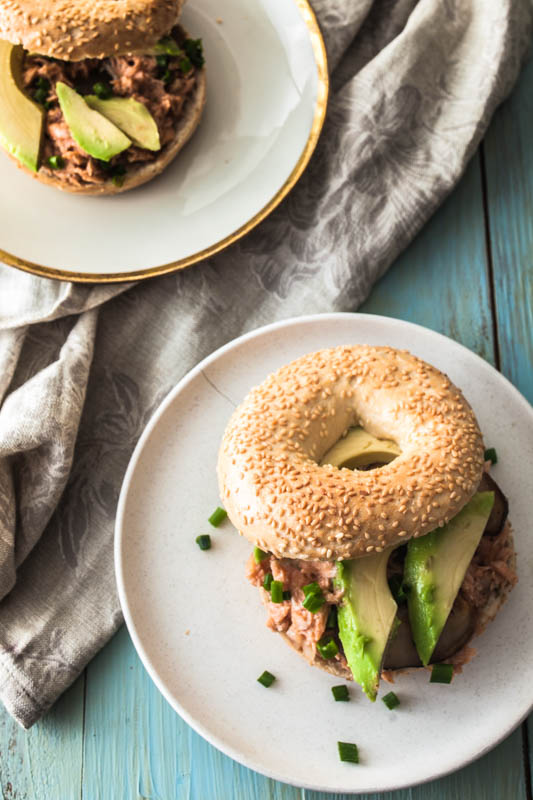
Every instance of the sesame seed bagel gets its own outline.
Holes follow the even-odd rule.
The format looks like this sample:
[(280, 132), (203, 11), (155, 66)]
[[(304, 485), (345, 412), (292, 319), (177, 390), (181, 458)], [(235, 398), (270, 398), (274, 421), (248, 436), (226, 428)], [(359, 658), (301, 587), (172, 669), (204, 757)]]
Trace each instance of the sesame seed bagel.
[(64, 60), (77, 61), (88, 58), (104, 58), (111, 55), (119, 55), (141, 50), (145, 52), (173, 27), (178, 18), (183, 0), (94, 0), (90, 3), (78, 0), (50, 0), (37, 4), (32, 0), (3, 0), (0, 4), (0, 38), (22, 46), (29, 51)]
[[(263, 549), (279, 557), (344, 560), (360, 557), (423, 535), (451, 520), (474, 494), (482, 476), (484, 461), (483, 441), (474, 414), (460, 391), (444, 374), (408, 352), (386, 347), (355, 345), (313, 352), (284, 366), (251, 391), (231, 417), (221, 443), (217, 468), (221, 496), (231, 521), (244, 536)], [(387, 465), (368, 471), (344, 469), (318, 463), (326, 452), (354, 425), (360, 425), (376, 437), (395, 441), (402, 453)]]

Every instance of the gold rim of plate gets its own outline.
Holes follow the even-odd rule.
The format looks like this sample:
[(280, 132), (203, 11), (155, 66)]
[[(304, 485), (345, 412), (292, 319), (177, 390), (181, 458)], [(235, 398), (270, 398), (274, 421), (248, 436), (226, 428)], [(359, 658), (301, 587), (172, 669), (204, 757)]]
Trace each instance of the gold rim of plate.
[(325, 44), (315, 15), (308, 0), (294, 0), (308, 28), (318, 74), (318, 89), (314, 117), (307, 142), (294, 168), (285, 182), (267, 204), (247, 222), (235, 231), (207, 248), (185, 258), (150, 268), (126, 272), (103, 274), (89, 274), (43, 266), (18, 257), (0, 249), (0, 260), (9, 265), (43, 277), (82, 283), (112, 283), (139, 280), (166, 274), (188, 267), (225, 249), (251, 231), (275, 209), (294, 187), (307, 166), (318, 141), (325, 117), (329, 92), (329, 80)]

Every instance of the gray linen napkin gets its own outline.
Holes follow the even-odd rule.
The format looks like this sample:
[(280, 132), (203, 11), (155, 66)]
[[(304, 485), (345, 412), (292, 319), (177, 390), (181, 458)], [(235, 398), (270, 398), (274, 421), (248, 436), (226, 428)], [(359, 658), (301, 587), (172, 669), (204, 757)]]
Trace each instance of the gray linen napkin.
[(0, 598), (0, 698), (21, 726), (30, 727), (62, 693), (121, 623), (113, 570), (113, 526), (120, 483), (136, 441), (159, 402), (184, 373), (209, 352), (243, 332), (271, 321), (305, 313), (355, 309), (456, 183), (485, 130), (494, 110), (512, 88), (528, 45), (532, 21), (531, 0), (315, 0), (315, 7), (327, 43), (333, 90), (326, 125), (312, 162), (295, 190), (261, 226), (229, 250), (191, 269), (134, 286), (82, 287), (40, 279), (0, 265)]

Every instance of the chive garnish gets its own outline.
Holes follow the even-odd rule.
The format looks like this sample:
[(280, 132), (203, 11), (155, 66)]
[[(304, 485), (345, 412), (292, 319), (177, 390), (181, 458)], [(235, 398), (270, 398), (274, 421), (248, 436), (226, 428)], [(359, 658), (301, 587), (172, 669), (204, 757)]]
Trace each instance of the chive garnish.
[(190, 60), (187, 56), (183, 56), (179, 61), (179, 67), (183, 74), (187, 74), (192, 68), (192, 64)]
[(334, 604), (330, 608), (327, 620), (326, 627), (327, 629), (333, 628), (337, 628), (337, 608)]
[(197, 536), (195, 540), (201, 550), (207, 550), (211, 548), (211, 539), (209, 534), (205, 534)]
[(337, 742), (339, 757), (341, 761), (353, 763), (359, 763), (359, 759), (358, 748), (355, 743)]
[(167, 68), (163, 74), (162, 73), (161, 80), (166, 84), (171, 80), (172, 74), (170, 70)]
[(194, 66), (200, 68), (204, 65), (205, 61), (203, 54), (202, 39), (186, 39), (183, 45), (183, 49)]
[(50, 83), (47, 79), (40, 76), (37, 81), (36, 85), (38, 89), (42, 89), (48, 91), (50, 88)]
[(272, 573), (266, 573), (264, 579), (263, 584), (263, 588), (268, 591), (270, 591), (271, 585), (273, 580), (273, 576)]
[(328, 636), (323, 636), (317, 643), (316, 647), (320, 655), (325, 659), (330, 659), (334, 657), (339, 651), (338, 646), (336, 642), (332, 637)]
[(302, 604), (306, 610), (312, 613), (317, 613), (321, 609), (325, 602), (325, 599), (320, 589), (318, 593), (311, 593), (306, 596)]
[(407, 600), (407, 588), (404, 584), (401, 576), (396, 574), (392, 575), (388, 582), (389, 588), (394, 599), (398, 605), (404, 604)]
[(217, 527), (227, 518), (227, 513), (225, 509), (221, 507), (217, 507), (208, 519), (208, 521), (212, 526)]
[(487, 461), (491, 461), (492, 465), (498, 463), (498, 459), (497, 454), (495, 448), (489, 448), (485, 450), (484, 456), (484, 460)]
[(392, 710), (398, 706), (400, 702), (396, 694), (392, 691), (382, 697), (382, 700), (389, 710)]
[(273, 580), (270, 585), (271, 597), (272, 602), (279, 603), (283, 602), (283, 583), (280, 581)]
[(312, 613), (317, 613), (324, 604), (325, 600), (321, 588), (317, 582), (313, 582), (302, 587), (305, 597), (303, 604), (304, 608), (305, 608)]
[(43, 88), (38, 88), (33, 92), (33, 97), (36, 102), (43, 105), (47, 98), (48, 94), (48, 90)]
[(430, 680), (430, 683), (435, 683), (450, 684), (452, 680), (453, 674), (453, 664), (433, 664)]
[(267, 688), (271, 686), (276, 679), (274, 675), (268, 671), (266, 669), (262, 674), (257, 680), (260, 683)]
[(105, 82), (100, 81), (93, 84), (93, 93), (99, 98), (104, 100), (109, 99), (112, 95), (112, 89), (110, 85)]
[(290, 600), (291, 598), (291, 593), (289, 590), (285, 590), (284, 592), (283, 590), (283, 600), (286, 601)]
[(60, 156), (56, 155), (53, 155), (48, 158), (48, 165), (53, 169), (62, 169), (65, 165), (64, 159)]
[(168, 55), (164, 54), (161, 54), (156, 56), (156, 60), (157, 66), (163, 69), (164, 71), (167, 67), (168, 63)]
[(330, 688), (334, 697), (335, 701), (349, 701), (349, 696), (348, 689), (346, 685), (338, 685)]
[(259, 548), (260, 547), (255, 546), (253, 551), (254, 559), (255, 563), (258, 564), (265, 559), (268, 555), (269, 554)]

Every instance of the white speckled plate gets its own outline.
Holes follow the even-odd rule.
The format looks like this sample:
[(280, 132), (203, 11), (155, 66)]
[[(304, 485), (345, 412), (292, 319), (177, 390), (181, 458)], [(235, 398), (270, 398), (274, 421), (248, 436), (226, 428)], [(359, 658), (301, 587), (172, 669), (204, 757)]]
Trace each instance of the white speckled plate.
[[(444, 336), (407, 322), (371, 315), (337, 314), (295, 319), (265, 327), (228, 344), (203, 361), (176, 386), (151, 420), (133, 455), (121, 493), (117, 522), (116, 563), (120, 597), (130, 634), (149, 673), (170, 704), (208, 741), (246, 766), (288, 783), (333, 792), (376, 792), (400, 788), (437, 777), (462, 766), (492, 748), (524, 718), (533, 704), (533, 555), (530, 541), (533, 449), (533, 410), (512, 385), (481, 358)], [(390, 713), (382, 702), (370, 703), (355, 686), (349, 703), (334, 703), (329, 688), (339, 680), (310, 667), (265, 626), (265, 613), (256, 591), (245, 580), (244, 569), (251, 547), (227, 522), (214, 531), (206, 519), (219, 502), (215, 470), (219, 441), (234, 406), (271, 371), (294, 358), (316, 349), (348, 343), (369, 343), (406, 348), (445, 371), (464, 392), (476, 412), (488, 446), (495, 446), (500, 460), (493, 474), (509, 497), (517, 548), (520, 582), (494, 622), (477, 641), (478, 656), (450, 686), (429, 684), (426, 670), (399, 677), (395, 687), (402, 707)], [(338, 739), (359, 744), (361, 763), (357, 766), (339, 762), (336, 747)], [(255, 681), (265, 668), (279, 679), (269, 690)], [(200, 552), (193, 539), (210, 531), (214, 547)]]
[(203, 38), (207, 75), (207, 98), (203, 117), (192, 139), (160, 177), (134, 190), (111, 197), (88, 197), (64, 193), (36, 181), (21, 171), (0, 149), (0, 260), (44, 276), (81, 281), (102, 282), (145, 278), (185, 267), (218, 251), (240, 238), (268, 215), (296, 183), (315, 148), (326, 111), (328, 80), (325, 48), (309, 0), (189, 0), (180, 19), (191, 36)]

